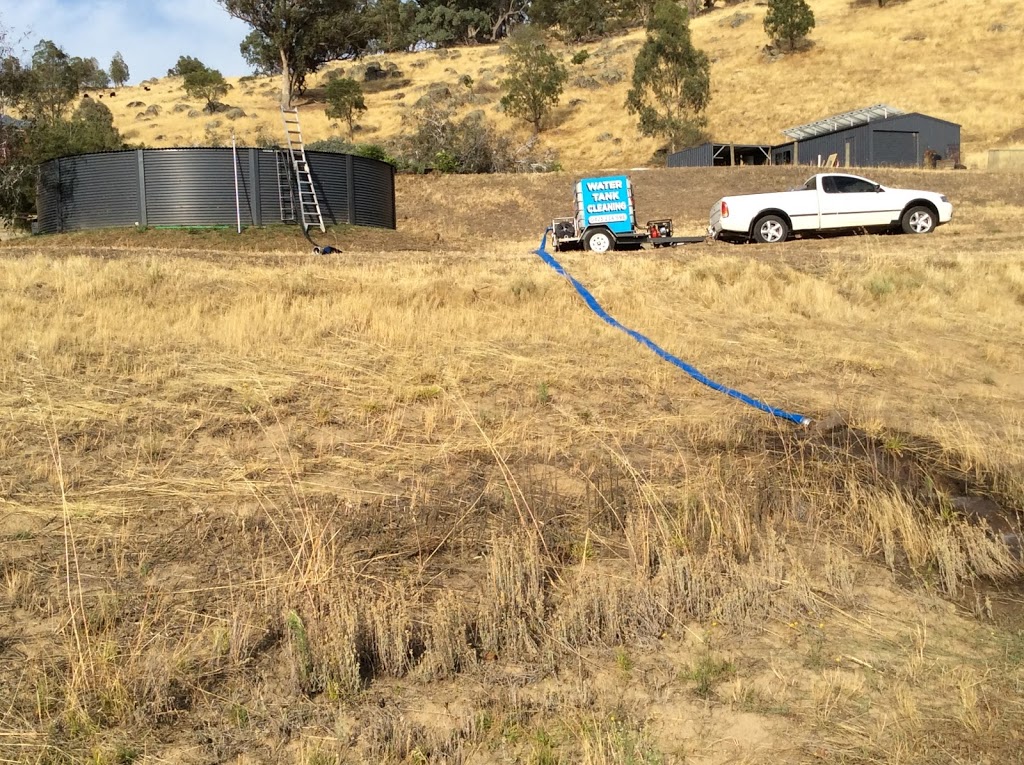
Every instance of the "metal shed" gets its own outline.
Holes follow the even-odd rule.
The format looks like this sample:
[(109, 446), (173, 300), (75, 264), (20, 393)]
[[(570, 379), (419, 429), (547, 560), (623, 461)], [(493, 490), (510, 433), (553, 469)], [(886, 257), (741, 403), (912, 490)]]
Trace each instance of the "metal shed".
[(702, 167), (770, 164), (773, 147), (769, 145), (710, 142), (671, 154), (668, 158), (668, 167)]
[(700, 167), (773, 164), (827, 164), (830, 157), (837, 166), (876, 166), (921, 167), (928, 157), (938, 160), (960, 161), (960, 125), (919, 113), (907, 113), (895, 107), (881, 104), (832, 116), (782, 132), (790, 138), (788, 142), (776, 145), (742, 144), (711, 142), (668, 155), (668, 167)]
[[(231, 148), (188, 148), (180, 149), (146, 149), (67, 156), (41, 164), (37, 198), (38, 233), (55, 233), (89, 228), (127, 226), (191, 226), (234, 225), (240, 212), (241, 223), (255, 226), (296, 222), (287, 218), (281, 194), (296, 193), (294, 174), (287, 172), (288, 151), (277, 149), (240, 148), (235, 156)], [(307, 157), (325, 222), (333, 224), (351, 224), (395, 229), (396, 225), (394, 167), (386, 162), (352, 155), (307, 151)], [(236, 210), (235, 179), (237, 170), (239, 206)]]
[(936, 160), (947, 159), (958, 163), (960, 159), (960, 125), (919, 113), (907, 113), (886, 105), (878, 105), (837, 115), (783, 131), (792, 141), (772, 148), (772, 164), (826, 164), (831, 157), (837, 166), (873, 166), (922, 167), (929, 149)]

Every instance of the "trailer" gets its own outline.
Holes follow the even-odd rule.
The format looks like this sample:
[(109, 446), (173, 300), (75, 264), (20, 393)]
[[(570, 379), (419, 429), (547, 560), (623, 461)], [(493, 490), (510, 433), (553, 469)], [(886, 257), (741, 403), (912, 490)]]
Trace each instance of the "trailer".
[(580, 249), (601, 253), (613, 250), (638, 250), (650, 242), (655, 248), (705, 242), (707, 237), (674, 237), (672, 219), (649, 220), (644, 228), (637, 227), (631, 182), (625, 175), (581, 179), (575, 186), (573, 217), (554, 218), (551, 225), (556, 251)]

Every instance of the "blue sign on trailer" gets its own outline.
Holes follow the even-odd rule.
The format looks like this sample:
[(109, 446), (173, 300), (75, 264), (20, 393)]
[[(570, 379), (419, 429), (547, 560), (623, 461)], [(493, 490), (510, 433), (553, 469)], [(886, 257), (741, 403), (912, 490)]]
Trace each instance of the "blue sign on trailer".
[(599, 225), (605, 226), (616, 234), (633, 233), (635, 224), (634, 219), (632, 197), (629, 179), (626, 175), (583, 179), (577, 185), (577, 198), (579, 202), (582, 228)]

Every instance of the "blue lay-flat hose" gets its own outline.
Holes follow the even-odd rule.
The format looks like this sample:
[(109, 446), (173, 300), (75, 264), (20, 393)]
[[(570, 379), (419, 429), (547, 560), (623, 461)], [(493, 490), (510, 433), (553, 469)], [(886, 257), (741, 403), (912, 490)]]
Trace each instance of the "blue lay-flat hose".
[(547, 236), (551, 229), (545, 230), (538, 249), (534, 252), (559, 274), (567, 279), (593, 312), (611, 326), (621, 330), (664, 360), (681, 369), (698, 382), (717, 391), (725, 394), (759, 410), (779, 418), (804, 426), (810, 425), (811, 418), (773, 407), (759, 400), (721, 384), (707, 377), (694, 367), (666, 351), (644, 335), (622, 324), (606, 312), (594, 296), (561, 265), (545, 248)]

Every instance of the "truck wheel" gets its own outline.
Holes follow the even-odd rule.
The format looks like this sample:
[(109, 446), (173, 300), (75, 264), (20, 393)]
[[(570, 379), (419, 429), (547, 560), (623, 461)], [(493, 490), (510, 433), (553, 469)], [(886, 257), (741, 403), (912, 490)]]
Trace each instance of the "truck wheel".
[(757, 220), (753, 229), (754, 240), (759, 243), (775, 243), (784, 241), (788, 238), (789, 232), (789, 228), (785, 220), (776, 215), (767, 215)]
[(936, 224), (934, 212), (925, 206), (916, 206), (907, 210), (903, 215), (901, 219), (901, 228), (904, 233), (909, 234), (927, 234), (934, 230)]
[(586, 232), (583, 241), (583, 245), (586, 250), (597, 253), (603, 253), (608, 251), (614, 249), (614, 240), (611, 234), (606, 231), (600, 230)]

